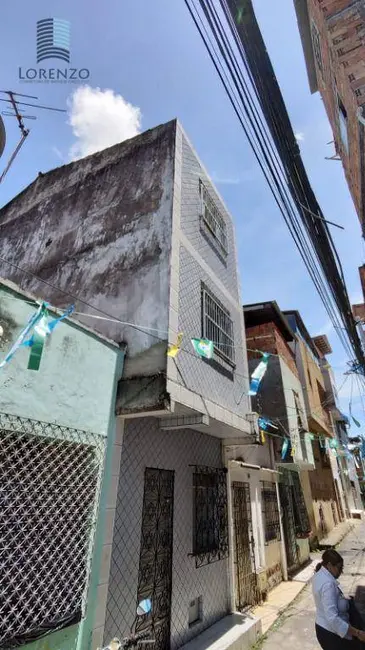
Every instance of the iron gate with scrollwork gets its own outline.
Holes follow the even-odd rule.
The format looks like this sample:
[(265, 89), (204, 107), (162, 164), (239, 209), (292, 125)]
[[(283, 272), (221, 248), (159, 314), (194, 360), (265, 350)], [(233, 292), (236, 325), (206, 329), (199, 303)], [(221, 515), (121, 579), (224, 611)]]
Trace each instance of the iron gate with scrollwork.
[(137, 620), (136, 632), (150, 630), (154, 642), (152, 646), (154, 650), (169, 650), (170, 646), (172, 571), (173, 539), (174, 478), (174, 471), (150, 468), (146, 468), (145, 472), (140, 553), (137, 602), (145, 598), (152, 598), (152, 612), (147, 616)]
[(245, 482), (233, 482), (232, 486), (233, 494), (234, 534), (234, 558), (236, 573), (236, 607), (240, 612), (247, 606), (255, 604), (259, 601), (259, 593), (256, 570), (255, 569), (254, 542), (252, 524), (250, 489), (249, 483)]

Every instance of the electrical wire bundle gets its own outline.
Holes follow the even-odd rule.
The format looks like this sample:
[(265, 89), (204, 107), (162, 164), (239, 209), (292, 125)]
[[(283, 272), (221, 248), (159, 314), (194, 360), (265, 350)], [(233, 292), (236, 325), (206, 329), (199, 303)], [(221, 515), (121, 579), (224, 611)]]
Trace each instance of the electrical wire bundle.
[(303, 261), (334, 327), (350, 359), (355, 359), (365, 375), (365, 359), (352, 311), (340, 261), (325, 219), (313, 191), (305, 169), (280, 89), (255, 16), (251, 0), (184, 0), (200, 34), (271, 191)]

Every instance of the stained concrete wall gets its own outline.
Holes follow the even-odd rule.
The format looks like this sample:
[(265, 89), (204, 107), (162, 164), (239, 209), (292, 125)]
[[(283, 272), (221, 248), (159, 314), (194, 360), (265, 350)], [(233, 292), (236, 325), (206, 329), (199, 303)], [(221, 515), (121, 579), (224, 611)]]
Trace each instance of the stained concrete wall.
[(173, 174), (176, 122), (172, 121), (103, 151), (40, 176), (22, 193), (0, 211), (0, 256), (40, 277), (61, 290), (54, 288), (3, 263), (0, 267), (0, 274), (15, 281), (57, 306), (63, 306), (72, 300), (61, 289), (81, 298), (76, 302), (77, 312), (90, 312), (99, 317), (104, 315), (89, 308), (82, 300), (104, 311), (113, 318), (142, 326), (142, 330), (97, 318), (86, 318), (85, 322), (104, 335), (118, 342), (125, 341), (128, 347), (124, 376), (142, 374), (147, 376), (165, 369), (168, 320)]

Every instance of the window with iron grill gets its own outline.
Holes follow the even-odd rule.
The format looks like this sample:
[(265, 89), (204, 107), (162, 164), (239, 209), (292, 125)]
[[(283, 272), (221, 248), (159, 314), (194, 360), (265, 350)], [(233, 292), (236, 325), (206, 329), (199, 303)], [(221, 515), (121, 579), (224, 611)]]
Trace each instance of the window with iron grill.
[(228, 246), (226, 224), (224, 219), (207, 190), (204, 184), (200, 180), (200, 190), (202, 206), (202, 216), (204, 223), (207, 227), (212, 235), (218, 243), (223, 253), (227, 256), (228, 250)]
[(312, 22), (311, 31), (312, 41), (314, 54), (316, 61), (318, 67), (322, 74), (323, 71), (323, 65), (321, 48), (320, 39), (320, 35), (317, 27), (314, 22)]
[(193, 542), (193, 554), (196, 559), (196, 565), (201, 566), (228, 557), (228, 526), (226, 469), (222, 469), (196, 466), (193, 475), (193, 495), (194, 519)]
[(220, 355), (232, 365), (234, 365), (235, 356), (234, 351), (234, 343), (233, 322), (228, 311), (224, 307), (207, 289), (203, 284), (202, 289), (202, 337), (207, 339), (213, 341), (216, 352)]
[(292, 490), (293, 494), (294, 516), (296, 535), (300, 537), (300, 536), (309, 534), (311, 530), (308, 514), (304, 498), (304, 496), (299, 476), (297, 472), (292, 472), (291, 479), (292, 477)]
[(262, 481), (262, 509), (264, 526), (265, 536), (265, 543), (275, 540), (279, 541), (281, 539), (280, 528), (280, 516), (277, 497), (276, 485), (272, 483)]
[(1, 462), (0, 511), (1, 568), (0, 579), (1, 602), (0, 633), (0, 648), (8, 648), (35, 640), (52, 631), (78, 622), (84, 613), (89, 564), (104, 451), (104, 441), (97, 436), (51, 424), (0, 414), (0, 452)]
[(300, 401), (299, 396), (297, 392), (293, 390), (295, 404), (297, 419), (297, 423), (301, 447), (302, 455), (303, 460), (307, 460), (308, 456), (306, 444), (306, 433), (303, 424), (302, 414), (302, 410)]

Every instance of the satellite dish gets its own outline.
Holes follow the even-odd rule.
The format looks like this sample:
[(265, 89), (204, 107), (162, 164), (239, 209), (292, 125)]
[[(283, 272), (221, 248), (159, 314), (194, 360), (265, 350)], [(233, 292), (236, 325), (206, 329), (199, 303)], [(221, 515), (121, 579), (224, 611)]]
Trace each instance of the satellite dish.
[(2, 119), (0, 115), (0, 158), (4, 150), (6, 142), (6, 138), (5, 127)]

